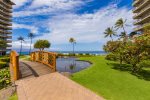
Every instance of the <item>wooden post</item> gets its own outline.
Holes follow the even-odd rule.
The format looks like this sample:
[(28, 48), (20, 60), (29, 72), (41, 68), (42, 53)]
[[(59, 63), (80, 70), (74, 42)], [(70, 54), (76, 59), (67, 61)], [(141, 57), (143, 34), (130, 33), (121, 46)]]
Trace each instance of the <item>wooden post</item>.
[(13, 61), (14, 65), (13, 67), (14, 69), (14, 81), (18, 80), (19, 78), (19, 56), (15, 55), (13, 56), (14, 62)]
[(19, 73), (19, 56), (17, 52), (15, 51), (11, 51), (10, 56), (10, 67), (11, 77), (12, 79), (10, 80), (14, 81), (18, 80), (20, 76)]

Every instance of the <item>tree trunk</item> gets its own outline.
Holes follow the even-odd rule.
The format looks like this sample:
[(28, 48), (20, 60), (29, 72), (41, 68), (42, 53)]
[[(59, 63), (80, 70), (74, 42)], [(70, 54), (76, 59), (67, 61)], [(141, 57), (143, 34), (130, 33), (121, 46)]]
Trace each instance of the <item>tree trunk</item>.
[(31, 53), (31, 49), (32, 41), (32, 37), (31, 39), (30, 46), (29, 55)]
[(134, 64), (132, 65), (133, 69), (132, 67), (132, 72), (135, 73), (137, 72), (137, 70), (136, 66), (137, 68), (136, 64)]
[(22, 40), (21, 43), (20, 54), (21, 56), (22, 50)]
[(73, 55), (75, 55), (74, 52), (74, 42), (73, 45)]
[(126, 31), (124, 27), (124, 24), (123, 26), (123, 30), (125, 34), (125, 42), (127, 42), (127, 37), (128, 39)]

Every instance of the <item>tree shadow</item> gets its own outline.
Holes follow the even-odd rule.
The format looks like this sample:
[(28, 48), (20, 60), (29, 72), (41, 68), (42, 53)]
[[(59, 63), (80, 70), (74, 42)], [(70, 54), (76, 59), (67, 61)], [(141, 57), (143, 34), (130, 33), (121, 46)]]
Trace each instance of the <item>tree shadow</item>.
[(139, 78), (140, 79), (147, 80), (145, 81), (150, 81), (150, 70), (141, 69), (139, 72), (135, 73), (133, 73), (131, 67), (132, 69), (132, 66), (127, 64), (121, 64), (121, 65), (118, 63), (114, 63), (116, 62), (112, 63), (106, 63), (112, 66), (112, 70), (113, 69), (121, 71), (125, 71), (128, 72), (133, 75)]

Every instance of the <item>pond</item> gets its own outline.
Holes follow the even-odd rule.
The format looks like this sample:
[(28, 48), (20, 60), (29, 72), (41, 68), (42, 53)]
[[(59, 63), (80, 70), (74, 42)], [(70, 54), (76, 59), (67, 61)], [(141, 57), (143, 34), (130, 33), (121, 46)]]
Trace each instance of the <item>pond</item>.
[(68, 58), (58, 58), (57, 61), (56, 67), (58, 68), (56, 68), (58, 72), (68, 72), (73, 73), (78, 72), (92, 65), (91, 64), (91, 63), (85, 61), (81, 61), (77, 60), (77, 58), (70, 57)]

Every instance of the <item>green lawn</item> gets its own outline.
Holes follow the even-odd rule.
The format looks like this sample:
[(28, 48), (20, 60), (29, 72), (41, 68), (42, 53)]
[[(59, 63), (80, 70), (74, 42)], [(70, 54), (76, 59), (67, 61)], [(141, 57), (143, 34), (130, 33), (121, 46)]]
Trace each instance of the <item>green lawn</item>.
[(30, 56), (28, 55), (23, 55), (19, 57), (21, 60), (28, 60), (29, 61), (30, 60)]
[(16, 93), (7, 100), (18, 100), (18, 97)]
[[(111, 100), (150, 100), (150, 81), (142, 79), (140, 79), (136, 76), (127, 71), (121, 71), (113, 68), (115, 64), (109, 64), (115, 62), (111, 62), (104, 59), (104, 56), (96, 56), (94, 57), (89, 57), (81, 58), (81, 60), (87, 60), (92, 62), (93, 64), (92, 66), (80, 72), (73, 74), (73, 76), (71, 79), (84, 86), (88, 88), (106, 99)], [(147, 77), (149, 77), (150, 79), (150, 75), (149, 73)]]

